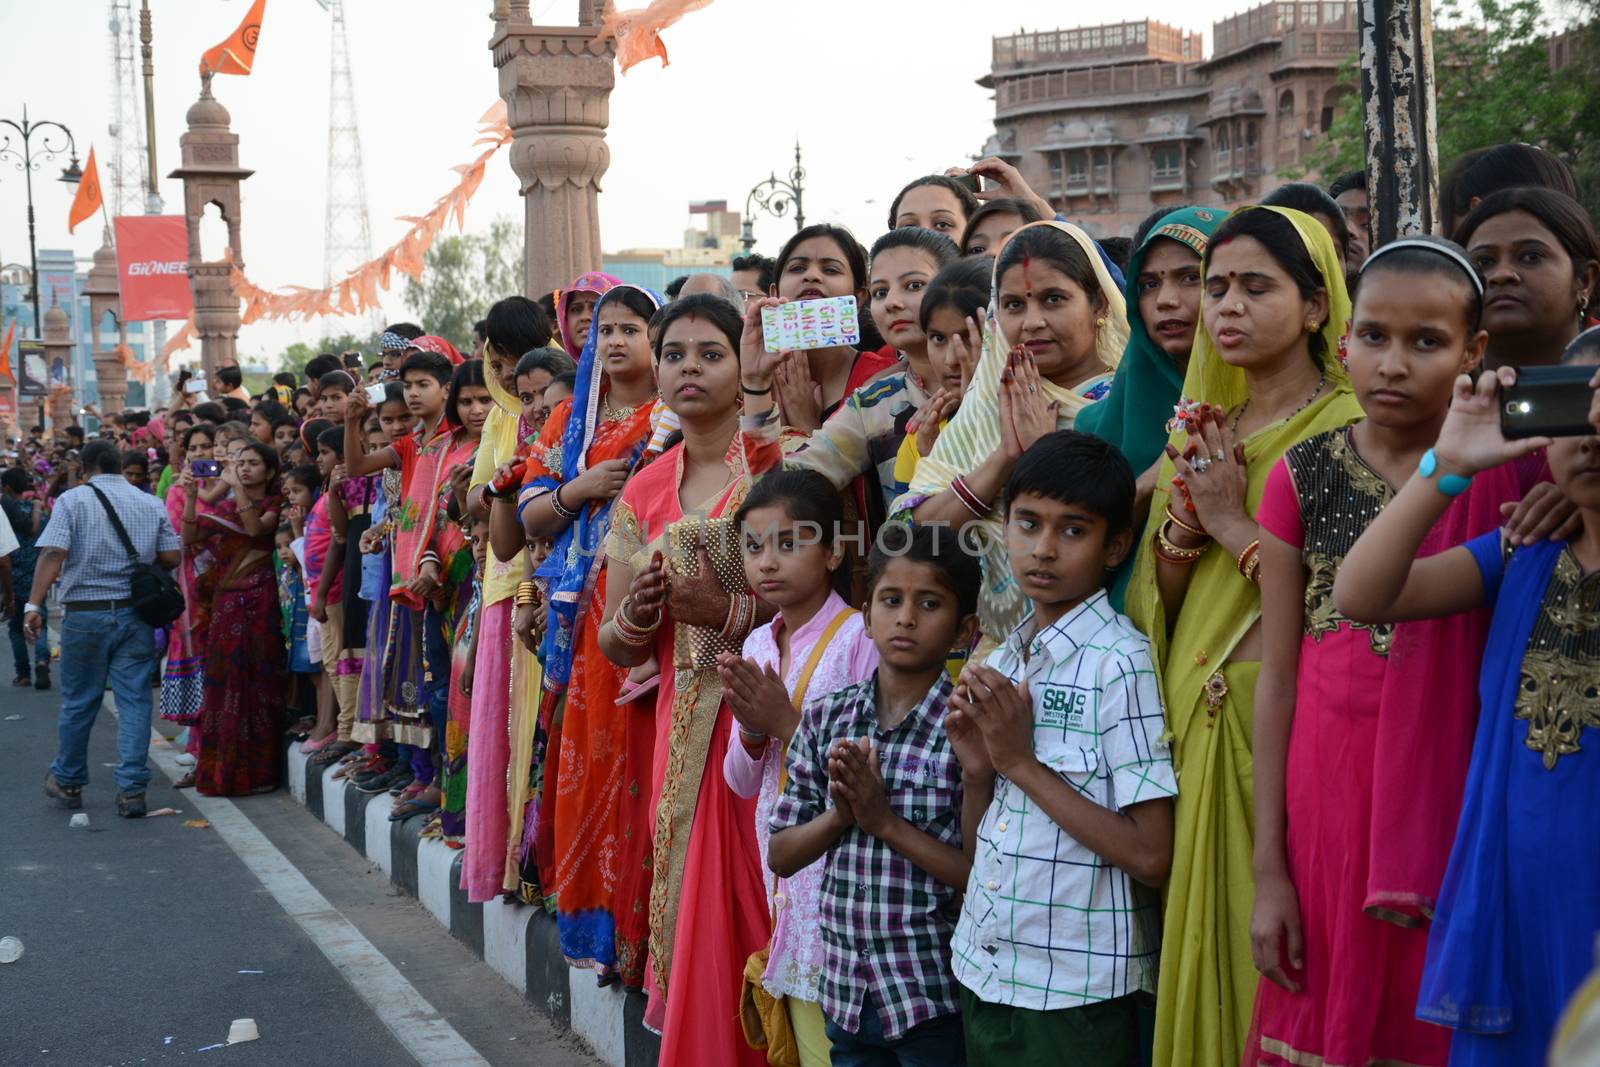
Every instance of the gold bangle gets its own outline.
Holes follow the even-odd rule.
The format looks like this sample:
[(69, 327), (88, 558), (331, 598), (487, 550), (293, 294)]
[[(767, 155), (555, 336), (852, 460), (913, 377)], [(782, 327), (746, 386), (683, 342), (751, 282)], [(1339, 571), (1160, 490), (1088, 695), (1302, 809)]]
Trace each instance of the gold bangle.
[(1195, 536), (1209, 540), (1210, 536), (1204, 529), (1191, 525), (1175, 514), (1169, 501), (1165, 514), (1166, 521)]
[(1209, 549), (1209, 545), (1204, 545), (1193, 548), (1186, 548), (1176, 545), (1167, 537), (1164, 526), (1156, 530), (1154, 541), (1155, 552), (1158, 557), (1167, 562), (1178, 564), (1190, 564), (1204, 556)]

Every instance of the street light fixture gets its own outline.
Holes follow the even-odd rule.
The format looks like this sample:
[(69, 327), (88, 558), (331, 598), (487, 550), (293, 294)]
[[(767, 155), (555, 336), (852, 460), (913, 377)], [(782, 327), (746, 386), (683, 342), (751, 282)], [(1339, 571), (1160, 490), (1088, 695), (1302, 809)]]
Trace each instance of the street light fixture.
[(759, 208), (776, 218), (784, 217), (793, 207), (797, 232), (804, 227), (803, 202), (803, 183), (805, 175), (801, 160), (801, 150), (798, 140), (795, 146), (795, 164), (787, 176), (787, 181), (777, 178), (774, 171), (766, 181), (757, 184), (748, 194), (741, 226), (741, 244), (747, 254), (755, 244), (752, 219), (755, 209)]
[[(76, 151), (75, 141), (70, 130), (61, 123), (49, 120), (30, 122), (25, 104), (21, 122), (0, 117), (0, 125), (11, 127), (22, 139), (21, 151), (14, 147), (11, 133), (0, 134), (0, 160), (9, 159), (24, 173), (26, 185), (31, 288), (35, 338), (42, 338), (35, 229), (35, 213), (32, 184), (32, 175), (45, 160), (54, 159), (64, 152), (70, 153), (70, 165), (64, 168), (59, 181), (75, 186), (83, 177)], [(40, 146), (36, 153), (31, 146), (31, 139), (37, 132), (40, 136)], [(66, 138), (66, 145), (58, 143), (61, 136)]]

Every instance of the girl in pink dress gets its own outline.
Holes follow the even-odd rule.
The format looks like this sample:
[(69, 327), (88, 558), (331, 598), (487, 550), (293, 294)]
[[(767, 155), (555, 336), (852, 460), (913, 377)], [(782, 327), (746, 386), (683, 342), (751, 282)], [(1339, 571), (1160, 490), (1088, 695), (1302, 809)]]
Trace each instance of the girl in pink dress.
[[(1272, 1067), (1310, 1063), (1444, 1065), (1451, 1033), (1414, 1017), (1432, 910), (1456, 825), (1477, 713), (1476, 677), (1487, 633), (1485, 612), (1383, 626), (1352, 623), (1333, 607), (1332, 583), (1346, 553), (1422, 461), (1448, 411), (1456, 376), (1480, 363), (1487, 337), (1479, 328), (1483, 285), (1458, 247), (1442, 240), (1412, 237), (1381, 248), (1363, 267), (1347, 340), (1348, 370), (1367, 419), (1319, 434), (1291, 447), (1269, 476), (1258, 515), (1264, 646), (1255, 707), (1256, 896), (1250, 936), (1260, 981), (1244, 1062)], [(1428, 556), (1500, 526), (1503, 505), (1516, 502), (1540, 479), (1543, 462), (1512, 463), (1483, 473), (1451, 504), (1418, 553)]]

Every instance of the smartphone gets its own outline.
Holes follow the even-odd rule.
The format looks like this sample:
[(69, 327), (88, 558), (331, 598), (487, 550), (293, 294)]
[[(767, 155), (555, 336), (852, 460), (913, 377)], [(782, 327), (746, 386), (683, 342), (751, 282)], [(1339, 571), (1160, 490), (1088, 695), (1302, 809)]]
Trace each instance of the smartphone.
[(386, 386), (381, 383), (368, 385), (365, 390), (366, 396), (369, 403), (374, 406), (380, 405), (385, 401), (387, 393)]
[(220, 476), (220, 462), (210, 459), (203, 459), (191, 461), (191, 470), (194, 476), (200, 478), (215, 478)]
[(956, 183), (964, 187), (976, 195), (981, 189), (981, 179), (978, 174), (968, 174), (953, 176)]
[(185, 382), (184, 387), (185, 394), (198, 394), (204, 392), (206, 388), (206, 382), (202, 377), (192, 378)]
[(1519, 369), (1516, 385), (1502, 391), (1501, 428), (1505, 438), (1584, 436), (1596, 435), (1596, 431), (1588, 419), (1593, 393), (1587, 386), (1595, 371), (1594, 365), (1535, 366)]

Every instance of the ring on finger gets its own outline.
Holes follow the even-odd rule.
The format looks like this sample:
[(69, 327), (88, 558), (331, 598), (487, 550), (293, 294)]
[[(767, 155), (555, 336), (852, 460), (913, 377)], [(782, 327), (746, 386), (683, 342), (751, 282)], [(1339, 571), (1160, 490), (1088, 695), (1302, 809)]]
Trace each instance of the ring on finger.
[(1190, 465), (1194, 473), (1199, 474), (1204, 474), (1210, 467), (1212, 461), (1209, 457), (1201, 456), (1194, 459)]
[(1223, 462), (1227, 458), (1225, 451), (1221, 449), (1218, 449), (1212, 453), (1212, 459), (1217, 462)]

